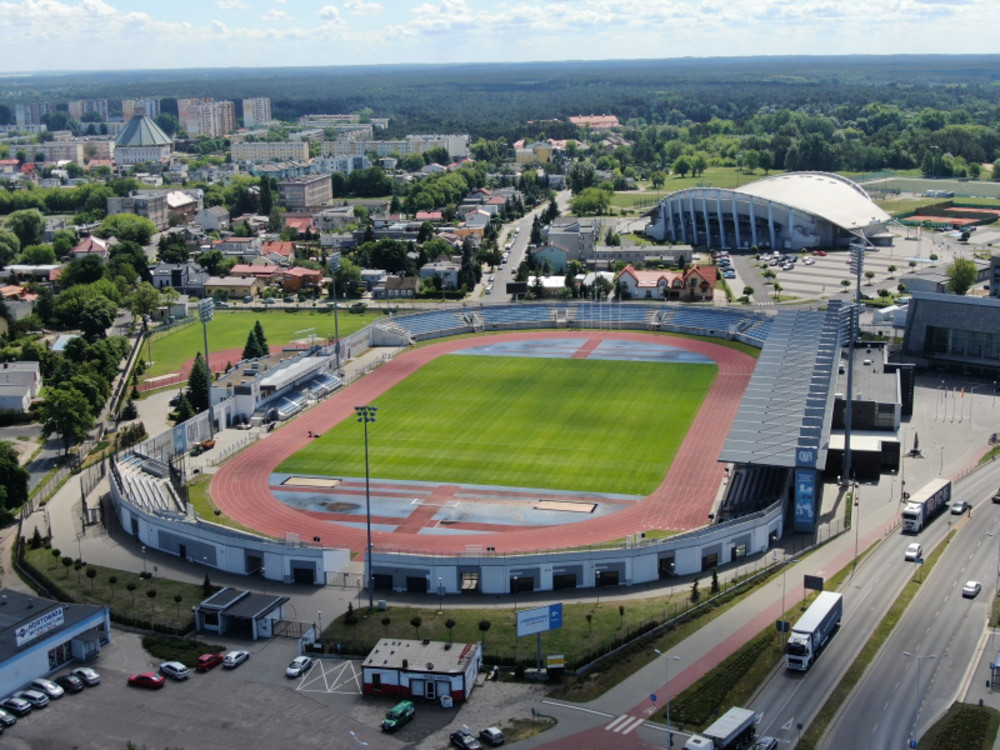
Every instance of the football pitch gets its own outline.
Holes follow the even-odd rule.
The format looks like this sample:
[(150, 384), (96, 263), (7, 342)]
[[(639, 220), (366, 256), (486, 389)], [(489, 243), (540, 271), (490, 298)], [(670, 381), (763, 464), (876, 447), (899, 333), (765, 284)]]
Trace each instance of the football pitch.
[[(482, 356), (445, 356), (431, 362), (376, 400), (377, 421), (369, 425), (370, 469), (372, 478), (644, 495), (653, 491), (663, 480), (719, 369), (715, 365), (572, 359), (546, 359)], [(331, 427), (275, 469), (283, 473), (344, 477), (365, 476), (363, 426), (351, 418)]]

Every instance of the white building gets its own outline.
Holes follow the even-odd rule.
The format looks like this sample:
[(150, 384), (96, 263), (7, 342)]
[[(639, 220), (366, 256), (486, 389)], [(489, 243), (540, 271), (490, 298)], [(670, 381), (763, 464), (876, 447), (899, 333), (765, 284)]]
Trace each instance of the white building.
[(306, 141), (290, 142), (281, 142), (256, 141), (248, 142), (232, 143), (230, 149), (232, 162), (243, 162), (294, 161), (304, 161), (309, 159), (309, 145)]
[(130, 120), (125, 128), (115, 139), (114, 157), (117, 165), (125, 166), (147, 163), (164, 163), (170, 159), (173, 142), (156, 124), (148, 115), (137, 114)]
[(422, 697), (428, 700), (437, 700), (447, 695), (456, 703), (465, 701), (470, 695), (482, 663), (482, 646), (480, 642), (454, 643), (382, 638), (368, 655), (363, 664), (363, 693), (367, 695), (380, 695), (404, 698)]
[(322, 154), (341, 157), (350, 156), (363, 156), (373, 152), (380, 158), (396, 154), (404, 156), (414, 153), (421, 154), (431, 149), (444, 148), (453, 159), (467, 157), (469, 153), (469, 135), (409, 135), (403, 140), (340, 139), (322, 143)]
[(258, 98), (242, 99), (243, 123), (245, 128), (250, 128), (268, 124), (272, 119), (271, 110), (271, 100), (267, 97), (256, 97)]
[(23, 413), (27, 412), (33, 398), (37, 397), (43, 385), (38, 362), (30, 361), (0, 363), (0, 410), (11, 410)]
[(47, 676), (72, 660), (86, 661), (98, 656), (102, 644), (110, 644), (110, 620), (108, 607), (64, 603), (33, 596), (9, 589), (3, 589), (0, 593), (0, 684), (5, 694), (28, 686), (31, 680)]

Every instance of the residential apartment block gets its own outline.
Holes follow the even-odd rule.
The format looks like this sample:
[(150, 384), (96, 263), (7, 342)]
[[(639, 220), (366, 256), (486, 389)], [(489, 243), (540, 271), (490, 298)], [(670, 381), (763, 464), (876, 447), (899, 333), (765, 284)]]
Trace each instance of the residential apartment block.
[(131, 213), (147, 218), (160, 230), (165, 229), (168, 225), (168, 205), (166, 192), (144, 192), (122, 197), (107, 197), (107, 212), (109, 216), (124, 213)]
[(39, 126), (43, 124), (43, 118), (48, 114), (55, 111), (55, 107), (46, 102), (36, 102), (38, 103), (20, 104), (15, 104), (15, 122), (18, 127), (26, 127)]
[(321, 151), (324, 155), (340, 157), (351, 156), (363, 156), (373, 152), (379, 157), (385, 157), (395, 154), (405, 156), (412, 153), (421, 154), (433, 148), (444, 148), (452, 158), (463, 158), (469, 155), (469, 135), (408, 135), (404, 140), (373, 140), (347, 139), (323, 142)]
[(108, 106), (107, 99), (87, 99), (83, 100), (70, 101), (68, 104), (68, 110), (70, 115), (79, 122), (82, 122), (84, 115), (95, 114), (99, 116), (102, 122), (107, 121), (108, 117)]
[(243, 122), (244, 128), (251, 128), (265, 125), (272, 120), (271, 109), (271, 100), (266, 97), (242, 99)]
[(160, 103), (159, 99), (153, 98), (141, 98), (139, 99), (126, 99), (122, 101), (122, 107), (123, 119), (126, 123), (137, 114), (144, 114), (154, 119), (160, 115)]
[(278, 182), (279, 201), (290, 211), (315, 211), (328, 205), (332, 199), (332, 185), (329, 175), (305, 175), (284, 180)]
[(293, 160), (304, 161), (309, 158), (309, 145), (306, 141), (290, 142), (267, 142), (258, 141), (252, 142), (232, 143), (230, 150), (232, 162), (256, 162)]
[(210, 98), (192, 98), (178, 99), (179, 121), (191, 137), (202, 136), (211, 138), (220, 137), (233, 132), (236, 128), (235, 105), (230, 101), (223, 101), (217, 102)]

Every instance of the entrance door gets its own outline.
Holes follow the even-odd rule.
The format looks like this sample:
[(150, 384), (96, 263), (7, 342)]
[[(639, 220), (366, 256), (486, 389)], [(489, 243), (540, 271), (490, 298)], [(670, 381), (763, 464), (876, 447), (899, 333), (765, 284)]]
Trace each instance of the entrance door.
[(431, 679), (426, 681), (425, 686), (425, 697), (429, 700), (435, 700), (437, 697), (436, 683)]

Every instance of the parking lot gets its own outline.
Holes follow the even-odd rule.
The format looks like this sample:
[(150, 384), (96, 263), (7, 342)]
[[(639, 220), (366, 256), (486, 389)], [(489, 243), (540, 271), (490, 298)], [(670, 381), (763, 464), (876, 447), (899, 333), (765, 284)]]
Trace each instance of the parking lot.
[[(125, 686), (130, 673), (157, 670), (158, 662), (142, 649), (139, 636), (115, 631), (114, 641), (92, 666), (101, 673), (101, 685), (59, 699), (21, 719), (0, 737), (0, 750), (72, 748), (82, 750), (123, 750), (129, 740), (139, 747), (193, 750), (224, 747), (271, 748), (352, 747), (356, 740), (378, 748), (414, 747), (432, 750), (448, 747), (448, 734), (465, 723), (477, 730), (512, 714), (529, 715), (535, 688), (488, 682), (474, 689), (470, 701), (460, 708), (444, 709), (437, 703), (417, 702), (416, 718), (393, 736), (380, 731), (381, 719), (394, 700), (361, 696), (361, 662), (346, 660), (318, 660), (301, 679), (285, 678), (284, 668), (297, 653), (294, 639), (249, 642), (220, 641), (228, 647), (251, 651), (249, 660), (232, 671), (220, 667), (178, 683), (168, 678), (163, 689), (151, 690)], [(75, 663), (56, 673), (66, 673)]]

